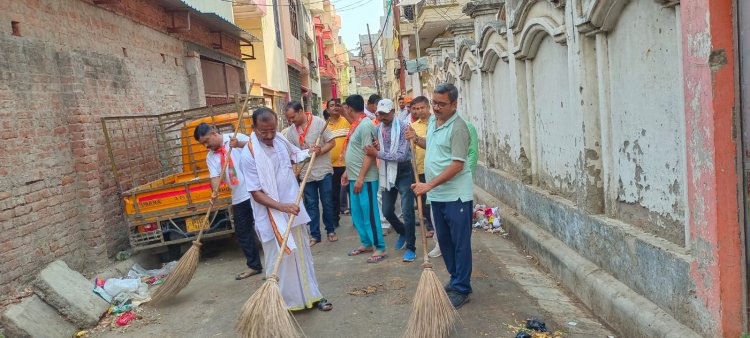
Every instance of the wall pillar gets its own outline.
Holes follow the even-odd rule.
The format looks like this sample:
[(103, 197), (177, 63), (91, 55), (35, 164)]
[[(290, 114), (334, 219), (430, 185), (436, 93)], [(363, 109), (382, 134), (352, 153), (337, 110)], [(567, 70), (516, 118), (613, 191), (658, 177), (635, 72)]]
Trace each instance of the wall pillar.
[(739, 217), (737, 192), (740, 182), (737, 173), (737, 135), (734, 131), (735, 92), (733, 0), (683, 0), (680, 5), (684, 80), (688, 187), (688, 203), (692, 261), (689, 273), (696, 284), (696, 297), (705, 304), (711, 318), (716, 324), (714, 336), (739, 337), (743, 330), (743, 307), (744, 291)]

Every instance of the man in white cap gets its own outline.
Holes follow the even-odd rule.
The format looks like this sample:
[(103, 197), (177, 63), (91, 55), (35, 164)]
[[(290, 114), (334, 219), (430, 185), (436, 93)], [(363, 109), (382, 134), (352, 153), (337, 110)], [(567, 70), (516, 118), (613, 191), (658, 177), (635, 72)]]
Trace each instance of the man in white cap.
[[(373, 145), (367, 145), (364, 150), (367, 155), (377, 157), (380, 161), (379, 168), (379, 188), (382, 194), (382, 210), (385, 217), (399, 235), (399, 239), (395, 243), (395, 250), (407, 249), (402, 257), (404, 262), (413, 262), (415, 258), (415, 220), (414, 205), (415, 197), (411, 185), (415, 183), (414, 175), (411, 163), (411, 153), (410, 144), (405, 135), (408, 124), (396, 118), (394, 103), (389, 99), (382, 99), (377, 106), (376, 112), (380, 123), (377, 128), (377, 144)], [(396, 216), (395, 205), (399, 193), (401, 198), (401, 209), (403, 213), (403, 221)]]

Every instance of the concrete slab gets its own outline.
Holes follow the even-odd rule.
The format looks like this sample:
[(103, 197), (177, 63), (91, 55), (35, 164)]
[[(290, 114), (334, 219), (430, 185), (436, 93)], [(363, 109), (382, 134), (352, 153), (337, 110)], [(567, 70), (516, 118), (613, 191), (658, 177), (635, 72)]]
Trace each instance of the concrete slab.
[(44, 300), (55, 308), (72, 323), (80, 327), (90, 327), (97, 324), (102, 314), (107, 311), (109, 304), (92, 291), (93, 285), (81, 274), (69, 268), (65, 262), (58, 260), (49, 265), (39, 273), (35, 281), (36, 293)]
[(8, 306), (0, 318), (0, 319), (6, 331), (3, 333), (9, 337), (71, 337), (77, 330), (75, 326), (67, 321), (52, 307), (36, 295), (26, 298), (20, 303)]

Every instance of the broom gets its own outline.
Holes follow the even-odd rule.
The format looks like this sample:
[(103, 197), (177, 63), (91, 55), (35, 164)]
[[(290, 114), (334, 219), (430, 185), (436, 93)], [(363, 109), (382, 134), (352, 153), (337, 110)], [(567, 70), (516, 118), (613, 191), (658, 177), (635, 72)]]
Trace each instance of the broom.
[[(304, 336), (301, 328), (288, 309), (282, 295), (278, 282), (278, 274), (285, 251), (286, 246), (296, 215), (292, 214), (289, 219), (276, 260), (273, 271), (260, 288), (253, 293), (243, 306), (236, 327), (241, 337), (256, 338), (295, 338)], [(299, 192), (295, 200), (295, 205), (299, 205), (304, 193), (304, 189), (317, 153), (313, 153), (300, 186)], [(314, 144), (317, 145), (320, 139), (320, 135)]]
[[(433, 338), (448, 337), (455, 329), (455, 323), (459, 318), (458, 313), (452, 305), (444, 288), (433, 269), (427, 250), (426, 226), (421, 216), (423, 207), (421, 197), (417, 195), (417, 202), (424, 261), (422, 265), (424, 269), (419, 280), (406, 330), (403, 336), (405, 338)], [(420, 183), (416, 162), (416, 149), (413, 139), (411, 143), (412, 151), (412, 163), (415, 182)]]
[[(215, 196), (212, 196), (208, 210), (205, 216), (202, 220), (200, 230), (196, 238), (192, 243), (192, 245), (180, 259), (175, 267), (163, 284), (155, 290), (152, 296), (152, 303), (157, 304), (166, 300), (176, 295), (188, 285), (196, 271), (200, 255), (201, 240), (204, 230), (207, 226), (211, 212), (213, 209), (215, 201)], [(250, 96), (249, 90), (247, 96), (239, 113), (237, 126), (235, 130), (233, 138), (236, 138), (239, 131), (241, 122)], [(218, 177), (223, 178), (230, 161), (226, 160)], [(233, 148), (230, 147), (226, 157), (230, 156)], [(248, 88), (252, 88), (254, 81), (253, 80)]]

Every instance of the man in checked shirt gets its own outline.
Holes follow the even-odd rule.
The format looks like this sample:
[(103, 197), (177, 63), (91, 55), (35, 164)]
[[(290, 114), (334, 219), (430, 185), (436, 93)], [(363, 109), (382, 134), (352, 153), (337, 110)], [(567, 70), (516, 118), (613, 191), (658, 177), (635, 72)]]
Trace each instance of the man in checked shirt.
[[(396, 117), (393, 101), (388, 99), (383, 99), (378, 104), (376, 113), (380, 122), (376, 130), (377, 141), (375, 145), (368, 145), (364, 148), (367, 155), (377, 157), (381, 161), (378, 168), (380, 189), (382, 193), (382, 210), (385, 217), (399, 235), (399, 239), (395, 243), (395, 250), (406, 249), (403, 258), (403, 262), (413, 262), (415, 258), (415, 220), (414, 205), (415, 197), (410, 185), (415, 183), (411, 162), (411, 153), (410, 144), (404, 134), (409, 125)], [(395, 205), (399, 193), (401, 197), (401, 209), (403, 213), (403, 222), (396, 216)]]

